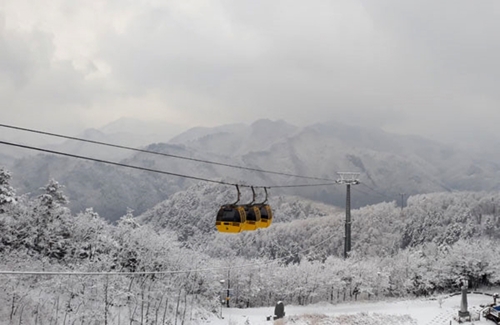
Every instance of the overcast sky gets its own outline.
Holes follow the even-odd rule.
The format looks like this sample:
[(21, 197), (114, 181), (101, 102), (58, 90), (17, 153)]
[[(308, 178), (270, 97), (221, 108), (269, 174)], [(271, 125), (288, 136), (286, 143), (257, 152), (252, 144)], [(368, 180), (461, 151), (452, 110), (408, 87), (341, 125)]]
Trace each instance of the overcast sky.
[(298, 126), (329, 120), (366, 124), (397, 132), (433, 135), (441, 129), (469, 136), (475, 129), (500, 135), (497, 125), (500, 120), (500, 1), (372, 0), (319, 0), (315, 1), (225, 0), (0, 0), (0, 122), (71, 134), (85, 127), (98, 127), (124, 116), (152, 120), (163, 120), (188, 127), (201, 125), (210, 126), (236, 122), (250, 123), (259, 118), (283, 119)]

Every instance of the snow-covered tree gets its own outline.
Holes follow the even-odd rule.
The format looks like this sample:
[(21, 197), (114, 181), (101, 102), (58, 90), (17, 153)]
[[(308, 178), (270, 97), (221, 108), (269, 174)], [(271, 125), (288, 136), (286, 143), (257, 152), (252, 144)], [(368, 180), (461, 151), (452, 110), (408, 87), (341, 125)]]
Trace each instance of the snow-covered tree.
[(49, 209), (54, 209), (59, 207), (62, 205), (66, 205), (69, 201), (62, 191), (63, 185), (59, 184), (56, 180), (50, 179), (47, 185), (41, 188), (44, 192), (44, 193), (38, 196), (38, 200), (40, 201), (41, 205), (45, 206)]
[(0, 170), (0, 212), (4, 211), (3, 210), (3, 205), (15, 202), (16, 200), (16, 195), (15, 191), (10, 185), (10, 181), (11, 177), (10, 172), (5, 169), (6, 168), (1, 167)]

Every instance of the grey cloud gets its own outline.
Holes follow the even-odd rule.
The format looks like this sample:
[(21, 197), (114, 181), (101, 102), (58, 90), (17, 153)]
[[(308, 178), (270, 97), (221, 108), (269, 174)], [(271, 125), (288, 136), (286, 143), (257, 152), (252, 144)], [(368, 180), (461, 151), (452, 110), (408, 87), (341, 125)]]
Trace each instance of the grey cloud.
[(484, 92), (490, 95), (497, 95), (497, 92), (491, 92), (494, 82), (500, 74), (500, 67), (497, 63), (500, 52), (500, 43), (495, 41), (500, 26), (500, 22), (497, 18), (500, 13), (500, 3), (493, 1), (473, 2), (460, 0), (451, 2), (445, 1), (431, 1), (427, 0), (406, 2), (390, 1), (381, 1), (378, 5), (372, 2), (366, 1), (365, 3), (375, 24), (384, 30), (388, 34), (395, 38), (395, 43), (401, 52), (406, 54), (413, 53), (413, 60), (425, 64), (430, 71), (429, 77), (438, 82), (444, 87), (460, 90)]
[[(32, 98), (48, 109), (64, 107), (77, 115), (90, 110), (107, 110), (112, 117), (120, 114), (124, 102), (153, 104), (157, 117), (175, 112), (191, 119), (194, 124), (214, 124), (251, 121), (260, 118), (284, 119), (297, 124), (312, 123), (324, 120), (337, 120), (383, 127), (392, 131), (432, 135), (445, 132), (459, 132), (469, 125), (475, 125), (497, 134), (495, 122), (500, 116), (497, 108), (500, 100), (496, 84), (500, 75), (500, 66), (496, 63), (500, 50), (496, 33), (500, 28), (498, 17), (500, 3), (496, 1), (403, 1), (391, 0), (369, 1), (259, 1), (198, 2), (110, 1), (105, 3), (98, 14), (109, 19), (109, 23), (99, 27), (87, 26), (95, 38), (95, 52), (88, 59), (88, 68), (98, 70), (98, 61), (108, 65), (111, 72), (100, 79), (88, 79), (85, 72), (74, 69), (70, 62), (54, 61), (51, 35), (41, 32), (41, 37), (10, 30), (3, 34), (1, 47), (8, 43), (14, 51), (2, 53), (2, 72), (0, 87), (6, 87), (6, 78), (17, 87), (23, 85), (21, 93), (10, 92), (6, 99), (25, 107), (24, 98)], [(74, 16), (86, 6), (63, 1), (62, 12)], [(144, 113), (138, 106), (137, 115)]]
[[(323, 114), (330, 115), (335, 109), (358, 104), (351, 99), (357, 88), (364, 89), (372, 78), (371, 53), (378, 50), (368, 23), (361, 21), (361, 25), (349, 26), (349, 19), (340, 14), (346, 6), (350, 15), (362, 20), (368, 18), (357, 12), (360, 6), (338, 4), (333, 6), (327, 1), (308, 4), (309, 11), (304, 11), (301, 2), (289, 2), (283, 6), (261, 2), (259, 7), (264, 17), (249, 15), (247, 10), (239, 10), (234, 4), (225, 8), (225, 22), (230, 22), (229, 28), (223, 24), (210, 25), (214, 33), (207, 33), (203, 24), (195, 20), (182, 22), (168, 8), (161, 10), (156, 9), (140, 16), (130, 25), (124, 34), (108, 34), (104, 41), (105, 56), (112, 66), (117, 78), (128, 81), (133, 91), (155, 87), (164, 87), (169, 98), (180, 100), (174, 104), (187, 109), (197, 109), (205, 104), (188, 102), (196, 107), (185, 107), (183, 98), (176, 97), (176, 89), (187, 96), (213, 97), (215, 105), (214, 110), (220, 110), (228, 115), (247, 119), (268, 115), (295, 120), (302, 120), (307, 117), (312, 121)], [(360, 106), (368, 106), (366, 101)], [(344, 28), (341, 33), (337, 28)]]
[(51, 35), (39, 30), (28, 32), (13, 31), (3, 28), (0, 32), (0, 99), (2, 106), (0, 117), (4, 123), (10, 123), (33, 127), (42, 125), (59, 130), (74, 132), (75, 125), (80, 129), (83, 125), (78, 110), (85, 109), (92, 101), (97, 99), (99, 93), (97, 85), (85, 81), (83, 75), (74, 69), (71, 62), (54, 60), (54, 48)]

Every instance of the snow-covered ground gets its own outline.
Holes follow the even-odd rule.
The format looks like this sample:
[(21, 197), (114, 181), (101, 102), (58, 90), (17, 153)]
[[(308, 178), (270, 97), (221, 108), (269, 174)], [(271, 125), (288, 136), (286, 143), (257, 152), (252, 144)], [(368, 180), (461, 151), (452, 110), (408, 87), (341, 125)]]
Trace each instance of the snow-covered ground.
[[(319, 304), (307, 306), (285, 306), (285, 319), (275, 322), (279, 324), (294, 324), (298, 325), (309, 324), (326, 324), (333, 325), (340, 324), (401, 325), (405, 324), (420, 325), (441, 325), (458, 324), (454, 319), (458, 314), (460, 307), (461, 295), (450, 297), (444, 295), (441, 299), (435, 298), (429, 299), (381, 302), (358, 302), (333, 305), (329, 304)], [(273, 321), (266, 321), (266, 316), (274, 313), (274, 307), (252, 308), (247, 309), (227, 308), (222, 309), (223, 319), (216, 318), (210, 319), (210, 324), (249, 325), (273, 325)], [(491, 296), (479, 294), (468, 294), (468, 310), (473, 314), (481, 309), (480, 305), (493, 303)], [(468, 324), (495, 324), (481, 317), (480, 321), (476, 320)]]

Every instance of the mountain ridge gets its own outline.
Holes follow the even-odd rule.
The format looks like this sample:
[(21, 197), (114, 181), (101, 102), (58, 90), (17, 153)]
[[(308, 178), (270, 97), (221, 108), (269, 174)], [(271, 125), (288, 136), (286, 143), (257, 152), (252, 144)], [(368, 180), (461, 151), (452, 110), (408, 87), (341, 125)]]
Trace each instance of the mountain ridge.
[[(224, 125), (212, 128), (194, 128), (186, 131), (166, 142), (153, 143), (145, 147), (149, 150), (188, 158), (192, 160), (123, 151), (106, 148), (101, 152), (89, 144), (78, 144), (72, 149), (92, 157), (105, 158), (127, 164), (198, 178), (257, 186), (281, 186), (273, 192), (280, 195), (294, 195), (342, 207), (345, 203), (345, 188), (341, 186), (317, 187), (293, 187), (300, 185), (312, 185), (320, 182), (305, 179), (214, 165), (207, 161), (215, 161), (225, 164), (333, 180), (338, 178), (337, 171), (359, 171), (361, 184), (353, 187), (352, 206), (357, 207), (384, 201), (398, 200), (401, 193), (412, 194), (447, 191), (488, 190), (500, 190), (500, 166), (493, 161), (486, 160), (450, 146), (416, 136), (404, 136), (392, 134), (379, 129), (347, 125), (335, 122), (318, 123), (304, 127), (298, 127), (281, 120), (277, 121), (263, 119), (255, 121), (249, 125), (241, 124)], [(55, 163), (61, 157), (51, 157), (38, 155), (16, 165), (12, 170), (17, 180), (15, 185), (23, 192), (33, 192), (47, 183), (48, 179), (56, 176), (60, 177), (59, 181), (71, 179), (71, 203), (79, 207), (91, 207), (102, 206), (98, 199), (106, 194), (104, 187), (89, 197), (87, 190), (98, 183), (106, 184), (106, 189), (114, 189), (115, 201), (127, 206), (114, 207), (112, 212), (96, 207), (96, 211), (110, 220), (117, 220), (129, 208), (141, 213), (152, 207), (155, 199), (164, 199), (178, 191), (193, 185), (197, 181), (125, 169), (111, 173), (100, 164), (84, 163), (77, 164)], [(119, 199), (122, 184), (140, 184), (144, 189), (138, 189), (126, 195), (126, 201)], [(99, 130), (89, 130), (86, 136), (98, 138), (104, 134)], [(143, 196), (152, 198), (146, 204)], [(99, 182), (95, 178), (99, 175)]]

